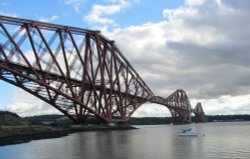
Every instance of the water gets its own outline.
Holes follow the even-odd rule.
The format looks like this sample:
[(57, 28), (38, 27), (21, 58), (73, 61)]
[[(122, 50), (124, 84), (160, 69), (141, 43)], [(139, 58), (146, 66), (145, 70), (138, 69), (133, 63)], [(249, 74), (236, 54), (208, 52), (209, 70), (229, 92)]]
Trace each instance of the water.
[(0, 159), (107, 159), (165, 159), (220, 159), (249, 159), (250, 153), (250, 140), (249, 136), (250, 128), (250, 122), (237, 122), (233, 123), (216, 123), (192, 124), (191, 127), (199, 133), (199, 137), (178, 137), (177, 134), (181, 129), (190, 127), (190, 125), (178, 126), (163, 125), (153, 126), (140, 126), (140, 129), (134, 130), (87, 132), (76, 133), (68, 136), (54, 139), (47, 139), (32, 141), (28, 143), (4, 146), (0, 147)]

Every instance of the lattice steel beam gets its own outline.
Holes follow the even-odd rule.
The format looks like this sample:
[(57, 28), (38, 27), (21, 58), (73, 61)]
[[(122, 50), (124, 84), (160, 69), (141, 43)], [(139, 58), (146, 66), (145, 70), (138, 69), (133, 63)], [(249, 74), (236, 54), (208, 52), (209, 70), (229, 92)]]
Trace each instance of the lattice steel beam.
[[(19, 87), (53, 106), (67, 116), (79, 124), (91, 115), (103, 121), (110, 122), (126, 122), (133, 113), (145, 102), (151, 102), (161, 104), (168, 107), (174, 119), (180, 118), (181, 122), (186, 122), (190, 116), (192, 109), (187, 96), (183, 90), (178, 90), (165, 99), (161, 97), (154, 96), (154, 94), (131, 65), (115, 44), (114, 41), (109, 40), (98, 31), (95, 31), (73, 27), (10, 17), (0, 16), (0, 79)], [(201, 114), (202, 106), (195, 108), (195, 114)]]

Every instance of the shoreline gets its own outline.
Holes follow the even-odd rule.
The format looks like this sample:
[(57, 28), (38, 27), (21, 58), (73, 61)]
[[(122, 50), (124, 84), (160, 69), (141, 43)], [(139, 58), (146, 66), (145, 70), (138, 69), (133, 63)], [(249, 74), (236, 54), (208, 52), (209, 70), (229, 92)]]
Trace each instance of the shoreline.
[[(112, 126), (108, 125), (99, 125), (89, 126), (79, 125), (75, 125), (70, 127), (64, 128), (66, 127), (60, 128), (56, 128), (56, 130), (43, 131), (39, 132), (28, 132), (13, 134), (8, 135), (8, 134), (4, 136), (0, 136), (0, 147), (3, 146), (11, 145), (16, 144), (27, 143), (34, 140), (47, 139), (58, 138), (66, 136), (70, 134), (81, 132), (98, 131), (112, 131), (117, 130), (115, 131), (124, 130), (129, 130), (138, 129), (130, 125), (116, 125)], [(1, 128), (0, 130), (1, 132)]]

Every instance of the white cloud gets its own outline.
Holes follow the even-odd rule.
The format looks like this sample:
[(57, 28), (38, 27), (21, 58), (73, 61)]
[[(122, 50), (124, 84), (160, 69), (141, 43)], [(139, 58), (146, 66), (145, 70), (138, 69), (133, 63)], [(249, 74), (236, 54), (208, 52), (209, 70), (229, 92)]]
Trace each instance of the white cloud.
[[(117, 45), (136, 70), (142, 77), (155, 94), (166, 97), (176, 90), (181, 88), (187, 92), (193, 106), (198, 102), (202, 102), (206, 114), (231, 114), (250, 113), (250, 95), (250, 56), (249, 52), (250, 48), (250, 34), (249, 30), (250, 26), (250, 1), (242, 0), (229, 0), (225, 1), (213, 0), (187, 0), (185, 5), (179, 8), (170, 10), (166, 8), (163, 12), (163, 16), (167, 19), (157, 23), (149, 23), (141, 25), (124, 28), (117, 28), (111, 32), (108, 31), (106, 24), (116, 25), (115, 20), (107, 16), (116, 14), (128, 6), (125, 1), (107, 0), (108, 5), (94, 5), (89, 15), (84, 18), (89, 22), (103, 24), (103, 34), (110, 39), (115, 40)], [(168, 109), (144, 105), (135, 112), (134, 116), (153, 115), (166, 116), (163, 112)], [(136, 1), (129, 1), (132, 4)]]
[(186, 3), (189, 5), (202, 5), (200, 4), (204, 3), (205, 0), (186, 0)]
[(111, 4), (106, 5), (94, 4), (92, 7), (92, 9), (88, 15), (84, 16), (84, 20), (91, 24), (95, 24), (110, 25), (116, 25), (116, 24), (115, 20), (107, 17), (105, 16), (117, 14), (118, 13), (126, 8), (131, 7), (134, 3), (138, 3), (140, 1), (132, 0), (108, 0), (105, 2), (109, 2)]
[(90, 23), (94, 23), (107, 24), (115, 24), (115, 21), (112, 19), (106, 18), (101, 16), (104, 15), (109, 15), (119, 12), (121, 10), (121, 6), (117, 5), (104, 6), (100, 5), (94, 5), (90, 14), (84, 17), (85, 20)]
[(52, 21), (58, 20), (60, 18), (56, 15), (53, 16), (49, 19)]
[(204, 104), (202, 105), (206, 104), (206, 106), (204, 108), (204, 110), (207, 114), (212, 115), (216, 115), (221, 114), (219, 115), (224, 115), (231, 114), (229, 115), (236, 114), (249, 114), (250, 110), (250, 94), (246, 94), (246, 95), (233, 96), (229, 95), (223, 95), (216, 99), (202, 99), (204, 100), (198, 99), (191, 99), (192, 104), (193, 103), (198, 103), (196, 102), (200, 101)]
[[(166, 20), (158, 23), (152, 23), (136, 26), (131, 26), (123, 29), (118, 28), (111, 32), (107, 30), (103, 30), (104, 35), (116, 41), (117, 45), (135, 68), (135, 69), (143, 78), (156, 95), (167, 96), (172, 92), (180, 88), (188, 92), (189, 97), (197, 100), (203, 101), (203, 105), (208, 114), (218, 114), (238, 112), (242, 110), (250, 112), (246, 107), (250, 106), (250, 102), (241, 103), (236, 101), (247, 97), (250, 93), (250, 81), (249, 83), (250, 73), (249, 65), (250, 55), (249, 53), (250, 47), (249, 43), (250, 39), (249, 27), (250, 27), (250, 10), (245, 7), (250, 6), (250, 2), (246, 1), (232, 1), (205, 0), (194, 1), (188, 0), (186, 5), (176, 9), (171, 10), (167, 9), (162, 12)], [(218, 101), (225, 97), (230, 96), (230, 98), (235, 99), (232, 103), (229, 99), (225, 104)], [(193, 102), (193, 107), (197, 104)]]
[[(201, 102), (205, 113), (208, 115), (226, 115), (245, 114), (249, 114), (250, 112), (250, 94), (246, 94), (248, 95), (232, 96), (228, 95), (224, 95), (218, 98), (203, 99), (199, 99), (191, 98), (190, 100), (191, 104), (194, 108), (198, 102)], [(133, 115), (135, 117), (162, 117), (171, 116), (171, 115), (168, 109), (164, 106), (156, 104), (152, 104), (146, 103), (148, 104), (144, 104), (140, 107), (136, 111)]]
[(83, 4), (84, 4), (85, 0), (65, 0), (64, 4), (66, 5), (70, 5), (74, 7), (75, 11), (78, 13), (80, 13), (80, 9)]
[(13, 17), (18, 17), (16, 13), (12, 13), (4, 12), (0, 11), (0, 15), (8, 16)]
[(39, 18), (38, 21), (46, 22), (49, 23), (47, 22), (52, 22), (57, 20), (60, 18), (56, 15), (52, 15), (54, 16), (48, 18), (42, 17)]
[(37, 97), (34, 96), (20, 89), (19, 90), (13, 91), (11, 98), (12, 103), (8, 104), (9, 105), (0, 106), (1, 110), (3, 110), (17, 113), (19, 115), (24, 117), (25, 116), (41, 115), (48, 114), (61, 114), (58, 110), (51, 106), (41, 100), (38, 100)]
[(152, 104), (146, 103), (148, 104), (144, 104), (139, 107), (133, 115), (133, 117), (162, 117), (171, 116), (169, 111), (167, 107), (160, 105), (156, 104)]

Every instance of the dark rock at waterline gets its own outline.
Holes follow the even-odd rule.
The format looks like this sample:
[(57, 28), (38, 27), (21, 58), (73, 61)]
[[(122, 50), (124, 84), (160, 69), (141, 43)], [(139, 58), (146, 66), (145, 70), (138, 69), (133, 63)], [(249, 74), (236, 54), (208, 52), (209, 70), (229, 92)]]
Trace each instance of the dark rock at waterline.
[[(118, 125), (72, 125), (66, 128), (59, 128), (46, 127), (40, 126), (40, 129), (36, 132), (32, 132), (30, 131), (37, 127), (38, 126), (33, 127), (29, 127), (29, 130), (24, 130), (28, 128), (27, 127), (19, 128), (18, 127), (19, 131), (12, 134), (6, 133), (2, 133), (0, 137), (0, 146), (8, 145), (13, 144), (25, 143), (30, 141), (32, 140), (45, 139), (54, 138), (58, 138), (64, 136), (66, 136), (72, 133), (88, 131), (105, 131), (118, 130), (122, 130), (137, 129), (129, 124), (123, 125), (116, 124)], [(12, 132), (15, 127), (3, 127), (0, 129), (0, 133), (1, 131), (3, 132), (3, 129), (9, 129), (9, 130), (5, 132)], [(41, 127), (44, 128), (44, 129), (41, 129)]]

